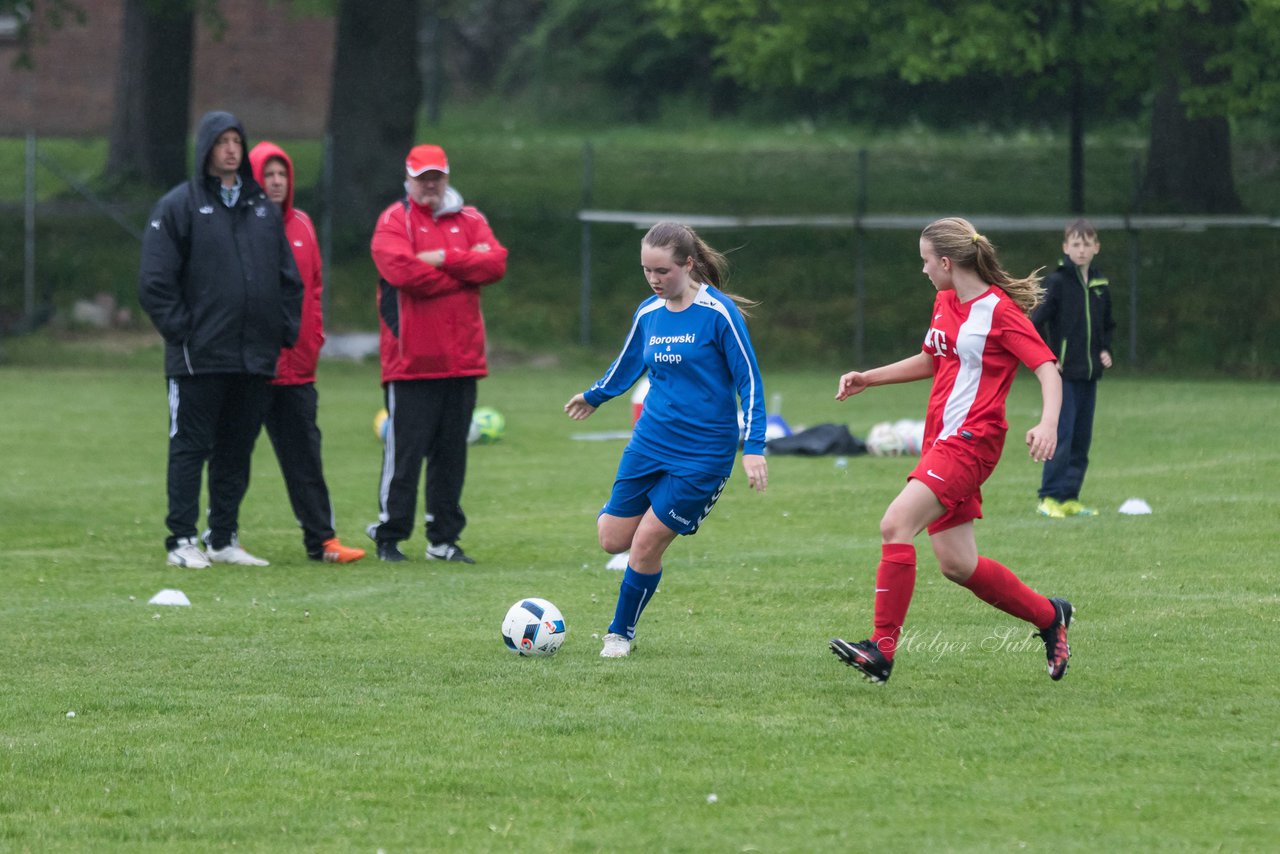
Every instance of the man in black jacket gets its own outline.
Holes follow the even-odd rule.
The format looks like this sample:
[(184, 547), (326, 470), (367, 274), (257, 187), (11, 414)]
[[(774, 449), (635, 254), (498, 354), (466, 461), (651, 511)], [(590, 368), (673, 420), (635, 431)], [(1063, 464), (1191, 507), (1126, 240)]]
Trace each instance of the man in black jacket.
[[(268, 564), (238, 545), (238, 511), (249, 482), (250, 461), (280, 351), (295, 341), (299, 327), (303, 287), (278, 209), (255, 182), (246, 154), (248, 143), (243, 127), (231, 113), (215, 111), (202, 116), (197, 132), (195, 169), (192, 179), (173, 188), (155, 205), (143, 238), (139, 280), (139, 301), (164, 339), (169, 412), (167, 551), (170, 565), (192, 568), (207, 568), (211, 562), (259, 566)], [(208, 530), (203, 537), (207, 552), (200, 549), (196, 528), (202, 472), (207, 461), (209, 489)]]

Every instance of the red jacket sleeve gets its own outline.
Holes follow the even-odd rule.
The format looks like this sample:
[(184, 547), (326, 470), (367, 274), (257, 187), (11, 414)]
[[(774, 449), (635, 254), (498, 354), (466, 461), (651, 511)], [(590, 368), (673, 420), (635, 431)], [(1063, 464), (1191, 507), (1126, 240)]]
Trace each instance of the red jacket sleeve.
[(411, 225), (408, 212), (404, 205), (398, 203), (389, 207), (378, 220), (371, 242), (371, 255), (380, 276), (391, 286), (422, 296), (436, 296), (462, 290), (464, 283), (452, 275), (417, 258), (417, 251), (443, 246), (418, 249), (411, 235)]
[(479, 286), (487, 285), (498, 281), (505, 276), (508, 251), (495, 237), (485, 217), (476, 209), (467, 206), (459, 215), (465, 224), (469, 248), (485, 243), (490, 248), (486, 251), (448, 249), (441, 269), (464, 283)]
[(304, 211), (294, 208), (286, 224), (286, 231), (304, 286), (300, 329), (297, 340), (292, 347), (282, 349), (276, 371), (275, 385), (294, 385), (315, 381), (318, 359), (324, 343), (322, 259), (313, 223)]

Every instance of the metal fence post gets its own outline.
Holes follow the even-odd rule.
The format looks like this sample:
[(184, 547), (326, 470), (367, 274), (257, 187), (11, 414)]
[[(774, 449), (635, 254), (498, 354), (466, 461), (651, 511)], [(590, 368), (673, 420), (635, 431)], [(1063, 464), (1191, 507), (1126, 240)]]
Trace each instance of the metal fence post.
[(36, 213), (36, 163), (37, 153), (35, 131), (29, 130), (26, 135), (25, 154), (24, 229), (24, 315), (27, 321), (33, 320), (35, 313)]
[(1139, 273), (1141, 265), (1140, 232), (1136, 227), (1130, 226), (1128, 230), (1129, 238), (1130, 293), (1129, 298), (1129, 364), (1136, 367), (1138, 363), (1137, 324), (1138, 301), (1137, 297)]
[(864, 368), (865, 338), (865, 230), (862, 223), (867, 211), (868, 151), (863, 147), (858, 153), (857, 186), (855, 220), (855, 295), (856, 305), (854, 323), (854, 347), (855, 365), (860, 369)]
[[(1130, 289), (1129, 310), (1129, 365), (1136, 367), (1138, 363), (1138, 288), (1141, 263), (1140, 230), (1129, 219), (1127, 223), (1129, 238)], [(1132, 163), (1133, 186), (1133, 198), (1130, 209), (1136, 212), (1139, 199), (1142, 175), (1140, 156), (1135, 156)]]
[[(581, 223), (581, 253), (580, 332), (579, 339), (581, 345), (586, 346), (590, 343), (591, 286), (591, 226), (589, 220), (583, 219)], [(583, 150), (582, 197), (581, 209), (586, 210), (591, 208), (593, 191), (593, 149), (591, 143), (586, 141)]]

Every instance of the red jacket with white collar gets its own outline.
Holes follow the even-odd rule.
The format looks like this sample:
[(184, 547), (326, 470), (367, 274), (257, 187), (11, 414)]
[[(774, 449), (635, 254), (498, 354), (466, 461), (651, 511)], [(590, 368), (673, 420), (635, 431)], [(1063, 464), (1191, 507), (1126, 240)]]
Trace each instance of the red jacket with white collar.
[(283, 149), (273, 143), (264, 141), (255, 146), (248, 154), (255, 179), (262, 186), (266, 161), (277, 157), (284, 162), (288, 175), (289, 189), (281, 209), (287, 239), (291, 247), (304, 287), (300, 330), (295, 345), (281, 350), (272, 385), (299, 385), (315, 382), (319, 355), (324, 342), (322, 262), (315, 229), (309, 215), (293, 206), (294, 192), (294, 171), (291, 159)]
[[(388, 207), (379, 218), (371, 242), (371, 255), (381, 278), (377, 300), (380, 319), (380, 350), (383, 382), (487, 375), (484, 322), (480, 306), (480, 289), (504, 277), (508, 252), (495, 237), (485, 217), (476, 208), (463, 205), (462, 197), (450, 186), (438, 211), (416, 204), (407, 196)], [(444, 250), (444, 262), (437, 268), (416, 257), (422, 251)], [(489, 244), (488, 252), (472, 249), (479, 244)]]

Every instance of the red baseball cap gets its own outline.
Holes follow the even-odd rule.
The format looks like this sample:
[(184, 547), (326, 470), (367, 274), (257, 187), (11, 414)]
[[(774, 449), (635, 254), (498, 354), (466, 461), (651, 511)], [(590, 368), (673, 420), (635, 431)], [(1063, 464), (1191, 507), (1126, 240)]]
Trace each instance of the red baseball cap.
[(436, 145), (424, 144), (413, 147), (406, 158), (406, 169), (409, 176), (416, 177), (428, 171), (435, 170), (448, 175), (449, 169), (447, 158), (443, 149)]

